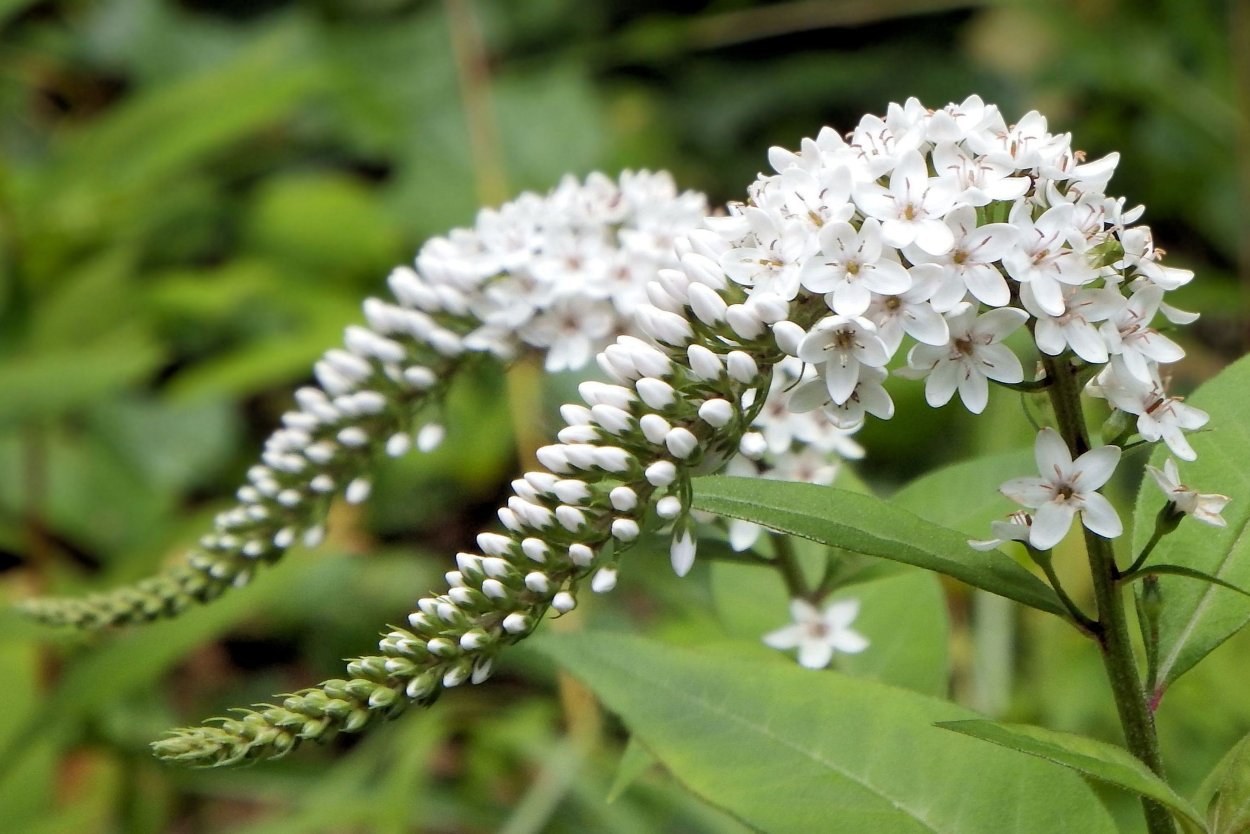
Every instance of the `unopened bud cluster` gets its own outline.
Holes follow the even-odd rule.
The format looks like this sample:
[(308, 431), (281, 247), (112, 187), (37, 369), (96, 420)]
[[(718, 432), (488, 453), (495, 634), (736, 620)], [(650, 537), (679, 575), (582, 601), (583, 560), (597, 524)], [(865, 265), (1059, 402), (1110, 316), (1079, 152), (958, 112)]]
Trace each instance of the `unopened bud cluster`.
[(501, 530), (478, 535), (476, 552), (459, 553), (443, 594), (420, 599), (405, 628), (384, 635), (377, 655), (351, 663), (352, 680), (335, 681), (218, 725), (183, 730), (155, 745), (159, 756), (207, 766), (285, 753), (303, 739), (356, 730), (374, 718), (390, 715), (409, 702), (429, 703), (445, 688), (486, 680), (501, 648), (526, 636), (550, 608), (561, 614), (575, 608), (578, 588), (587, 579), (596, 592), (613, 588), (621, 555), (647, 530), (662, 526), (670, 531), (672, 565), (679, 575), (691, 570), (697, 544), (690, 509), (690, 477), (714, 469), (736, 454), (765, 400), (775, 363), (783, 358), (769, 327), (788, 316), (787, 305), (758, 305), (713, 266), (719, 252), (704, 245), (720, 238), (704, 230), (678, 242), (681, 269), (667, 269), (648, 287), (651, 301), (636, 311), (640, 328), (651, 341), (624, 335), (602, 352), (599, 362), (611, 380), (580, 385), (581, 402), (564, 405), (558, 441), (536, 451), (542, 468), (512, 482), (513, 494), (498, 512)]
[(330, 350), (314, 367), (317, 384), (295, 392), (296, 407), (282, 417), (283, 426), (268, 439), (261, 462), (250, 469), (235, 506), (217, 515), (213, 529), (178, 565), (134, 585), (79, 599), (36, 599), (23, 605), (27, 613), (47, 623), (92, 628), (169, 616), (249, 581), (257, 564), (274, 561), (298, 541), (313, 546), (321, 540), (329, 504), (337, 495), (358, 504), (370, 496), (372, 462), (381, 455), (399, 457), (414, 447), (427, 452), (439, 444), (445, 432), (436, 417), (444, 393), (465, 357), (478, 352), (509, 358), (525, 345), (544, 351), (548, 369), (579, 369), (617, 333), (634, 331), (634, 312), (659, 268), (677, 266), (673, 237), (699, 224), (706, 210), (705, 197), (694, 192), (678, 193), (668, 173), (625, 172), (618, 182), (596, 173), (582, 183), (569, 176), (549, 195), (526, 194), (498, 209), (482, 210), (474, 227), (428, 241), (416, 258), (416, 268), (399, 267), (388, 278), (393, 301), (370, 298), (363, 304), (367, 325), (348, 327), (343, 348)]

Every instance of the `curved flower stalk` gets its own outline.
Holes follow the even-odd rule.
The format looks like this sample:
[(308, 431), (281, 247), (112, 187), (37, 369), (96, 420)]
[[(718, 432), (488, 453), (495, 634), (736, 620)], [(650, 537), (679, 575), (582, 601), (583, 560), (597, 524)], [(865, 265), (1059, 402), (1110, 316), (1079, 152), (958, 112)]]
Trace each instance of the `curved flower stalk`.
[[(126, 587), (81, 598), (36, 599), (23, 604), (24, 612), (48, 624), (97, 628), (170, 616), (248, 582), (257, 566), (276, 561), (298, 540), (312, 546), (321, 541), (329, 505), (338, 495), (355, 504), (367, 500), (371, 469), (380, 455), (401, 456), (414, 447), (427, 452), (440, 442), (443, 428), (432, 418), (460, 367), (477, 354), (508, 358), (525, 349), (542, 351), (548, 370), (579, 369), (619, 333), (638, 333), (633, 316), (658, 268), (677, 266), (673, 237), (696, 226), (706, 213), (706, 199), (696, 192), (678, 192), (668, 173), (624, 172), (618, 182), (596, 173), (582, 183), (569, 176), (549, 195), (525, 194), (496, 210), (482, 210), (474, 227), (428, 241), (416, 258), (416, 268), (398, 267), (388, 279), (393, 301), (370, 298), (363, 304), (367, 326), (348, 327), (344, 348), (331, 350), (314, 367), (318, 385), (296, 391), (296, 407), (282, 417), (283, 426), (267, 440), (261, 462), (248, 472), (248, 483), (237, 491), (237, 505), (215, 517), (214, 528), (183, 559), (160, 574)], [(425, 422), (414, 438), (413, 425)]]
[(331, 681), (219, 724), (186, 729), (154, 744), (158, 756), (196, 765), (214, 765), (285, 754), (302, 740), (323, 738), (338, 731), (356, 731), (413, 703), (430, 704), (443, 689), (488, 678), (500, 649), (529, 635), (549, 609), (562, 613), (574, 608), (579, 587), (588, 580), (595, 592), (614, 587), (620, 558), (646, 529), (663, 526), (670, 530), (672, 565), (679, 575), (689, 571), (697, 551), (689, 500), (691, 475), (718, 467), (758, 434), (750, 430), (768, 391), (773, 365), (785, 358), (768, 327), (793, 313), (801, 322), (808, 313), (771, 298), (752, 297), (713, 268), (723, 246), (715, 233), (695, 232), (683, 244), (683, 270), (664, 270), (649, 290), (655, 303), (638, 308), (638, 324), (659, 346), (625, 335), (601, 354), (614, 382), (585, 382), (580, 387), (582, 402), (561, 408), (566, 424), (556, 443), (537, 450), (543, 468), (513, 482), (513, 495), (498, 513), (504, 531), (479, 534), (476, 553), (459, 553), (445, 593), (420, 600), (405, 629), (392, 629), (379, 643), (379, 654), (349, 663), (350, 679)]

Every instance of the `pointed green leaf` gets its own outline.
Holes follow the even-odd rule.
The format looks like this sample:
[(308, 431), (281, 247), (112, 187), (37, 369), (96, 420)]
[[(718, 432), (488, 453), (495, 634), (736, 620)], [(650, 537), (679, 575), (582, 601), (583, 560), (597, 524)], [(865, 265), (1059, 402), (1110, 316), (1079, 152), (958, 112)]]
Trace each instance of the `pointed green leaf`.
[(1245, 834), (1250, 831), (1250, 736), (1246, 736), (1232, 747), (1205, 779), (1197, 794), (1198, 801), (1206, 800), (1209, 830), (1214, 834)]
[(1050, 587), (1002, 554), (979, 552), (968, 546), (966, 535), (924, 520), (910, 512), (879, 498), (816, 485), (733, 477), (710, 477), (695, 479), (694, 505), (697, 509), (755, 522), (770, 528), (854, 552), (887, 559), (942, 573), (974, 586), (1048, 612), (1065, 616), (1061, 605)]
[(775, 664), (764, 664), (714, 649), (681, 649), (635, 637), (597, 633), (543, 636), (537, 646), (582, 679), (626, 724), (677, 779), (694, 792), (762, 832), (825, 831), (964, 834), (1054, 831), (1101, 833), (1115, 828), (1091, 789), (1076, 775), (932, 727), (934, 721), (970, 718), (972, 713), (954, 704), (863, 679)]
[[(1199, 388), (1187, 402), (1210, 413), (1207, 429), (1189, 436), (1198, 457), (1195, 462), (1179, 462), (1182, 481), (1201, 492), (1220, 493), (1235, 497), (1223, 512), (1229, 526), (1220, 529), (1185, 518), (1174, 532), (1161, 539), (1151, 558), (1160, 563), (1182, 566), (1243, 588), (1250, 587), (1250, 472), (1250, 423), (1245, 416), (1250, 410), (1250, 358), (1242, 358)], [(1158, 694), (1250, 620), (1250, 599), (1213, 584), (1195, 582), (1184, 576), (1164, 577), (1159, 582), (1163, 605), (1160, 617)], [(1134, 526), (1134, 551), (1139, 553), (1153, 532), (1155, 516), (1166, 500), (1152, 479), (1146, 476), (1138, 495)], [(1171, 453), (1162, 446), (1152, 455), (1151, 463), (1160, 468)]]
[(1050, 761), (1112, 785), (1158, 802), (1197, 826), (1199, 830), (1206, 830), (1200, 813), (1145, 765), (1125, 749), (1090, 738), (1028, 725), (1003, 723), (977, 719), (951, 722), (940, 722), (937, 726)]
[(1006, 480), (1032, 472), (1035, 467), (1031, 449), (1021, 449), (971, 459), (940, 468), (925, 474), (908, 483), (890, 498), (891, 503), (913, 512), (922, 518), (979, 539), (990, 538), (990, 522), (1000, 519), (1018, 507), (1000, 493), (998, 487)]

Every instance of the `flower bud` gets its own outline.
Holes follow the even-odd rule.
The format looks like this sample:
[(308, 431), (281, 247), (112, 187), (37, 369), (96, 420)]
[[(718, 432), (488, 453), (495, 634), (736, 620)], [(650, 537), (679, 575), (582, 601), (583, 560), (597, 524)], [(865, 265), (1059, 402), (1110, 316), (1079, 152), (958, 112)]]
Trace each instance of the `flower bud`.
[(711, 399), (704, 402), (699, 408), (698, 415), (702, 420), (715, 428), (721, 428), (730, 423), (736, 411), (731, 403), (723, 399)]
[(646, 414), (639, 419), (639, 426), (644, 436), (650, 443), (658, 445), (663, 442), (671, 427), (668, 421), (657, 414)]
[(665, 438), (665, 444), (672, 455), (677, 458), (684, 459), (690, 456), (698, 447), (698, 439), (692, 432), (685, 428), (679, 426), (671, 430)]

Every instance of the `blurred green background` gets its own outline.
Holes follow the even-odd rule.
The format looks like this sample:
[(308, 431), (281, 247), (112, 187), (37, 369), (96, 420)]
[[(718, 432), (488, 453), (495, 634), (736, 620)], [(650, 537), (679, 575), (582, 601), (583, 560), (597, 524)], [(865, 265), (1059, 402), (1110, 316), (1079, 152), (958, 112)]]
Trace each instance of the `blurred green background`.
[[(0, 599), (85, 591), (139, 578), (177, 555), (225, 504), (318, 354), (337, 342), (367, 296), (429, 236), (472, 221), (476, 205), (596, 169), (666, 168), (717, 203), (740, 198), (774, 143), (792, 147), (827, 123), (846, 131), (862, 114), (914, 95), (932, 107), (978, 92), (1012, 120), (1035, 107), (1092, 156), (1123, 153), (1111, 190), (1141, 204), (1171, 262), (1199, 273), (1176, 303), (1202, 312), (1174, 384), (1184, 391), (1242, 352), (1250, 185), (1250, 3), (1195, 0), (1074, 0), (1034, 3), (868, 0), (759, 3), (638, 1), (156, 0), (0, 1)], [(7, 615), (0, 622), (0, 830), (16, 832), (231, 832), (741, 831), (653, 770), (606, 804), (623, 743), (610, 722), (592, 747), (568, 739), (553, 670), (521, 649), (492, 685), (460, 692), (363, 740), (347, 739), (251, 770), (199, 773), (159, 766), (145, 747), (163, 729), (339, 674), (342, 658), (369, 650), (384, 622), (398, 621), (484, 523), (518, 465), (502, 373), (484, 370), (457, 387), (447, 409), (448, 443), (436, 454), (387, 466), (367, 510), (337, 515), (326, 547), (293, 554), (253, 586), (180, 621), (98, 638), (44, 633)], [(1114, 718), (1093, 649), (1060, 628), (951, 589), (953, 694), (991, 713), (1116, 739)], [(927, 409), (915, 383), (895, 387), (899, 417), (866, 430), (863, 478), (883, 492), (946, 461), (1030, 444), (1017, 401), (1002, 399), (979, 421), (954, 407)], [(1250, 725), (1250, 702), (1227, 689), (1250, 661), (1250, 640), (1233, 639), (1171, 693), (1161, 720), (1165, 754), (1180, 785), (1189, 788)], [(658, 554), (639, 554), (616, 594), (578, 614), (598, 627), (640, 629), (677, 641), (721, 640), (736, 627), (721, 617), (706, 566), (678, 584)], [(553, 378), (542, 395), (548, 412), (561, 402), (574, 380)]]

